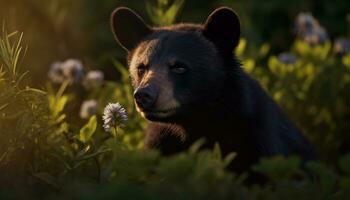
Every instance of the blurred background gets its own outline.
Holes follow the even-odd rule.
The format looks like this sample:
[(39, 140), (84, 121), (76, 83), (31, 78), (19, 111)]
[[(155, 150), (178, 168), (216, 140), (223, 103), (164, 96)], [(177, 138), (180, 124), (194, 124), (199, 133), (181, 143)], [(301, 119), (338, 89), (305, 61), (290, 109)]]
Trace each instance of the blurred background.
[[(17, 30), (25, 33), (24, 39), (29, 48), (25, 57), (25, 66), (35, 78), (34, 83), (40, 85), (46, 78), (46, 74), (51, 63), (57, 60), (75, 57), (82, 59), (91, 67), (109, 71), (115, 69), (108, 64), (108, 57), (113, 56), (124, 62), (126, 53), (115, 43), (109, 25), (109, 15), (118, 6), (127, 6), (135, 10), (151, 25), (159, 25), (152, 17), (146, 8), (148, 4), (155, 6), (162, 4), (162, 1), (150, 0), (141, 1), (137, 0), (30, 0), (0, 0), (0, 20), (5, 21), (9, 30)], [(327, 31), (329, 39), (333, 40), (339, 37), (349, 37), (350, 21), (350, 1), (344, 0), (296, 0), (292, 2), (277, 0), (268, 0), (264, 1), (256, 0), (188, 0), (183, 3), (177, 15), (175, 22), (187, 22), (202, 23), (213, 9), (223, 5), (232, 7), (240, 16), (242, 27), (242, 37), (246, 38), (249, 46), (258, 47), (265, 43), (270, 45), (270, 54), (287, 51), (293, 42), (297, 32), (295, 21), (298, 14), (302, 12), (310, 12)], [(112, 79), (116, 77), (112, 73), (107, 73), (107, 78)], [(170, 4), (174, 0), (164, 1)]]

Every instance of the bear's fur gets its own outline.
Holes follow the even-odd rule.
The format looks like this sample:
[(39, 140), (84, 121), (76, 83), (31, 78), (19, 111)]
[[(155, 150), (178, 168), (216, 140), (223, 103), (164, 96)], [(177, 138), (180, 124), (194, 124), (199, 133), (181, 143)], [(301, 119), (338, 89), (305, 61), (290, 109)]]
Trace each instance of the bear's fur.
[(130, 9), (122, 7), (115, 10), (112, 15), (112, 28), (117, 40), (129, 53), (129, 71), (135, 91), (136, 105), (140, 113), (150, 121), (147, 131), (145, 144), (147, 148), (159, 148), (164, 155), (172, 154), (185, 150), (198, 139), (206, 138), (205, 147), (212, 148), (215, 142), (219, 142), (223, 154), (237, 151), (238, 155), (230, 167), (239, 172), (249, 169), (261, 156), (286, 155), (299, 155), (304, 162), (315, 157), (311, 146), (298, 129), (288, 118), (275, 102), (271, 99), (258, 83), (243, 71), (233, 52), (239, 41), (240, 27), (238, 18), (234, 11), (225, 7), (215, 10), (208, 18), (204, 25), (190, 24), (180, 24), (171, 26), (152, 28), (145, 24), (141, 18)]

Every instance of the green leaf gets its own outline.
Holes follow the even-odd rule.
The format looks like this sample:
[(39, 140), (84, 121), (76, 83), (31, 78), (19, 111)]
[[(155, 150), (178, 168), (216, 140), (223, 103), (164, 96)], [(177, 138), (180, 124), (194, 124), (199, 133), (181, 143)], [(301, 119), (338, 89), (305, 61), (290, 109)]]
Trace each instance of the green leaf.
[(56, 124), (63, 122), (63, 121), (66, 117), (66, 115), (64, 114), (60, 115), (59, 115), (55, 121), (55, 123), (58, 123)]
[(265, 174), (268, 177), (272, 180), (277, 182), (288, 179), (294, 175), (302, 175), (302, 174), (299, 168), (300, 164), (300, 158), (295, 156), (285, 157), (278, 155), (279, 156), (269, 157), (263, 157), (257, 165), (253, 166), (253, 170), (257, 172)]
[(89, 119), (88, 123), (81, 128), (79, 136), (79, 140), (84, 143), (85, 143), (89, 142), (93, 134), (96, 130), (97, 124), (97, 120), (95, 115)]
[(163, 23), (164, 25), (168, 25), (173, 24), (180, 10), (181, 9), (184, 2), (184, 0), (175, 0), (168, 10), (164, 13), (163, 18), (165, 21)]
[(237, 153), (233, 152), (231, 153), (229, 153), (226, 157), (225, 155), (224, 161), (223, 161), (225, 166), (228, 166), (234, 159), (237, 155)]
[(222, 155), (220, 147), (218, 142), (215, 142), (214, 147), (212, 154), (214, 159), (219, 160), (221, 160)]
[(150, 1), (147, 1), (145, 5), (146, 10), (153, 24), (157, 25), (158, 26), (164, 26), (171, 25), (175, 20), (184, 3), (184, 0), (166, 1), (160, 1), (158, 0), (156, 5)]
[(242, 57), (246, 49), (247, 43), (246, 39), (242, 38), (241, 38), (237, 47), (236, 46), (235, 52), (238, 57)]
[(193, 144), (191, 146), (189, 149), (189, 153), (194, 154), (198, 152), (201, 146), (205, 143), (205, 139), (203, 138), (202, 138), (198, 140)]
[[(5, 23), (3, 23), (2, 32), (0, 36), (0, 60), (2, 61), (10, 75), (11, 75), (13, 80), (17, 83), (18, 83), (18, 77), (22, 77), (21, 76), (18, 72), (18, 61), (19, 63), (21, 57), (23, 57), (22, 47), (22, 43), (23, 33), (17, 34), (18, 32), (16, 31), (9, 34), (8, 33), (5, 27)], [(17, 36), (14, 38), (15, 42), (14, 42), (10, 39), (14, 36)]]
[(78, 159), (82, 157), (90, 150), (91, 146), (89, 145), (88, 145), (85, 147), (77, 153), (76, 158)]
[(345, 56), (343, 56), (342, 61), (345, 66), (350, 70), (350, 54), (349, 54)]
[(26, 91), (28, 91), (33, 92), (38, 94), (47, 95), (47, 92), (44, 91), (39, 89), (28, 87), (27, 86)]
[(56, 98), (53, 96), (48, 96), (49, 99), (50, 109), (54, 118), (58, 117), (58, 115), (62, 112), (65, 107), (66, 103), (67, 105), (68, 99), (69, 99), (67, 95), (66, 95)]

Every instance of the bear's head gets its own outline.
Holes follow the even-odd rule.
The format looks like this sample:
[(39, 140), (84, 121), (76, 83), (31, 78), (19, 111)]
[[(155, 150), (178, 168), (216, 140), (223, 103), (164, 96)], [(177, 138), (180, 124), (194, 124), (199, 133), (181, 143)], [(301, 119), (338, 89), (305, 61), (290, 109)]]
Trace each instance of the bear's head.
[(229, 8), (223, 7), (212, 12), (207, 19), (204, 25), (190, 24), (180, 24), (164, 27), (151, 27), (146, 24), (141, 17), (131, 10), (124, 7), (119, 7), (111, 14), (111, 23), (114, 34), (119, 44), (128, 51), (128, 59), (130, 75), (134, 89), (134, 98), (137, 109), (144, 117), (152, 121), (171, 122), (175, 122), (180, 119), (183, 119), (200, 108), (214, 104), (223, 90), (225, 81), (229, 75), (226, 68), (234, 66), (229, 64), (234, 58), (233, 52), (239, 41), (240, 31), (240, 26), (238, 18), (234, 11)]

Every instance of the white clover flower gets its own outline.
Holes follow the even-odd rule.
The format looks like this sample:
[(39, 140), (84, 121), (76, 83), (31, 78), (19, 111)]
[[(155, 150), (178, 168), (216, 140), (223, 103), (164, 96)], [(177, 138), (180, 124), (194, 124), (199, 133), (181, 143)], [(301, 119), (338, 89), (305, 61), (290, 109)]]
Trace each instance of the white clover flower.
[(118, 103), (110, 103), (105, 107), (103, 117), (104, 124), (103, 126), (105, 130), (105, 131), (110, 132), (114, 129), (113, 128), (123, 127), (127, 121), (128, 119), (128, 117), (125, 109)]
[(83, 78), (84, 74), (84, 70), (83, 65), (81, 61), (77, 59), (69, 59), (67, 60), (61, 64), (64, 76), (71, 82), (69, 83), (76, 83), (80, 82)]
[(61, 83), (65, 80), (65, 76), (64, 76), (62, 67), (61, 66), (61, 62), (58, 61), (53, 63), (52, 64), (48, 73), (48, 77), (50, 78), (52, 82), (57, 83)]
[(87, 119), (91, 117), (93, 115), (97, 113), (98, 106), (98, 102), (95, 100), (86, 100), (88, 101), (84, 101), (81, 106), (80, 113), (80, 117), (83, 119)]
[(83, 84), (86, 89), (99, 88), (103, 83), (104, 79), (104, 75), (102, 71), (98, 70), (94, 70), (89, 72), (88, 72), (84, 80)]
[(308, 43), (312, 45), (321, 44), (327, 41), (328, 39), (328, 35), (325, 29), (319, 24), (318, 20), (313, 17), (311, 13), (305, 12), (307, 13), (301, 12), (303, 13), (299, 13), (296, 19), (296, 23), (298, 35), (301, 39)]
[(55, 83), (64, 83), (62, 82), (67, 81), (71, 84), (80, 82), (83, 78), (84, 74), (84, 69), (81, 61), (80, 61), (76, 59), (69, 59), (63, 62), (55, 62), (52, 64), (48, 73), (49, 78)]
[(307, 12), (303, 12), (299, 13), (296, 19), (297, 31), (300, 33), (308, 33), (312, 32), (315, 27), (318, 26), (319, 26), (318, 21), (313, 17), (311, 13)]

